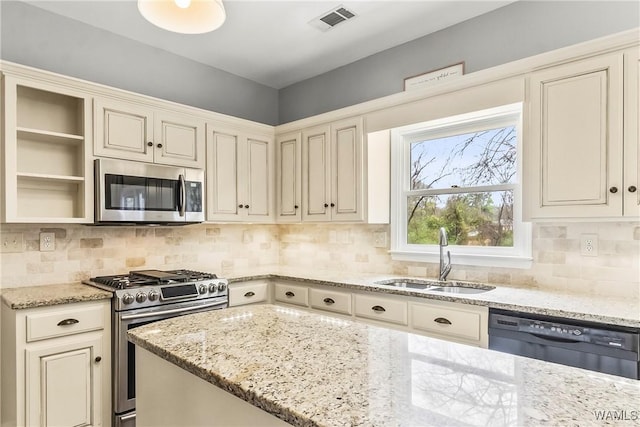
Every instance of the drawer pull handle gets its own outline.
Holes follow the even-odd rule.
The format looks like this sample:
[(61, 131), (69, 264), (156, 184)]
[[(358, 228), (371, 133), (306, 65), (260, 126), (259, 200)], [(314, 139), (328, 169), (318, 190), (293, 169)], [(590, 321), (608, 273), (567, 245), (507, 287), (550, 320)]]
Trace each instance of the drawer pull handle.
[(255, 296), (255, 293), (251, 291), (247, 292), (243, 295), (246, 297), (251, 297)]
[(386, 311), (384, 307), (377, 305), (376, 305), (371, 308), (373, 311), (380, 312), (384, 312)]
[(329, 298), (325, 298), (324, 297), (323, 302), (326, 304), (330, 305), (335, 303), (335, 301), (333, 299)]
[(95, 363), (97, 363), (101, 362), (102, 359), (101, 356), (97, 356), (95, 359)]
[(441, 317), (437, 317), (439, 318), (434, 319), (434, 322), (441, 324), (451, 325), (452, 323), (448, 319)]
[(290, 298), (295, 296), (294, 292), (288, 291), (285, 294), (286, 296)]
[(56, 324), (58, 325), (56, 326), (66, 326), (75, 324), (79, 323), (79, 320), (71, 318), (66, 319), (62, 320)]

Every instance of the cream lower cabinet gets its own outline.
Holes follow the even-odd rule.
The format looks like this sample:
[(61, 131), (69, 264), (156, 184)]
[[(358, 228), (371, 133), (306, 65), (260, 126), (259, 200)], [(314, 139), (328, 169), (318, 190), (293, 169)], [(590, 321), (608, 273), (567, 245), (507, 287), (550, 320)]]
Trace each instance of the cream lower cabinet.
[(488, 308), (484, 307), (443, 301), (432, 300), (428, 302), (409, 302), (410, 327), (414, 330), (427, 335), (435, 337), (477, 346), (484, 348), (488, 347)]
[(525, 217), (529, 219), (575, 217), (607, 217), (638, 216), (638, 120), (638, 59), (637, 48), (633, 51), (614, 53), (568, 63), (534, 72), (528, 78), (528, 99), (525, 117), (524, 170)]
[(71, 304), (14, 311), (3, 305), (2, 312), (2, 426), (110, 426), (111, 420), (110, 302), (104, 301)]
[(309, 303), (309, 291), (307, 287), (277, 283), (274, 286), (274, 301), (282, 303), (306, 307)]
[(394, 299), (390, 297), (386, 296), (354, 294), (354, 312), (355, 316), (385, 322), (403, 325), (407, 325), (407, 304), (406, 300)]
[(274, 162), (273, 136), (265, 134), (255, 134), (239, 129), (226, 128), (208, 124), (207, 134), (206, 190), (207, 194), (207, 221), (216, 221), (273, 222), (275, 217), (274, 210), (274, 184), (273, 180)]
[(94, 155), (168, 165), (198, 168), (202, 169), (205, 165), (205, 121), (188, 114), (158, 109), (142, 104), (106, 98), (96, 98), (94, 106), (95, 135)]
[(269, 299), (269, 283), (266, 281), (252, 281), (248, 282), (234, 283), (229, 284), (229, 307), (258, 303), (266, 303)]

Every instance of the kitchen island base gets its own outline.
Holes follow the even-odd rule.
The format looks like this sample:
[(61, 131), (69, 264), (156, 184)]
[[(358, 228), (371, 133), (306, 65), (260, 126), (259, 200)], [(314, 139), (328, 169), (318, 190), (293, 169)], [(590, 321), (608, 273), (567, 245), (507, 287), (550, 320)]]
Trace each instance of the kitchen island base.
[(277, 427), (289, 426), (291, 425), (196, 376), (136, 345), (136, 398), (137, 406), (136, 427), (176, 427), (180, 426), (235, 427), (245, 426)]

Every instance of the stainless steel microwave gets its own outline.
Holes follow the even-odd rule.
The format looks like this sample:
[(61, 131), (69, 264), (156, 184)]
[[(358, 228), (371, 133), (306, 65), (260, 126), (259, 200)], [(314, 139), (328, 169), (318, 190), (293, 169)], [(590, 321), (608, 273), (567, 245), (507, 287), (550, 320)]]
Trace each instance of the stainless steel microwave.
[(157, 165), (138, 162), (110, 159), (96, 159), (94, 163), (95, 181), (95, 220), (97, 224), (120, 223), (164, 224), (182, 224), (195, 223), (204, 221), (203, 195), (205, 170)]

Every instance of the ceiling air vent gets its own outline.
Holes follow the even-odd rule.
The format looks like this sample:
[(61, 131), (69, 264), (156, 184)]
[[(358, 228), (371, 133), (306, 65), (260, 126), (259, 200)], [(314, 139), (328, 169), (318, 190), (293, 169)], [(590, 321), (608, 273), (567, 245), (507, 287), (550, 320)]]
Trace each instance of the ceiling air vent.
[(309, 24), (323, 31), (327, 31), (340, 23), (353, 18), (356, 16), (353, 12), (345, 8), (342, 5), (335, 8), (330, 11), (325, 13), (309, 22)]

